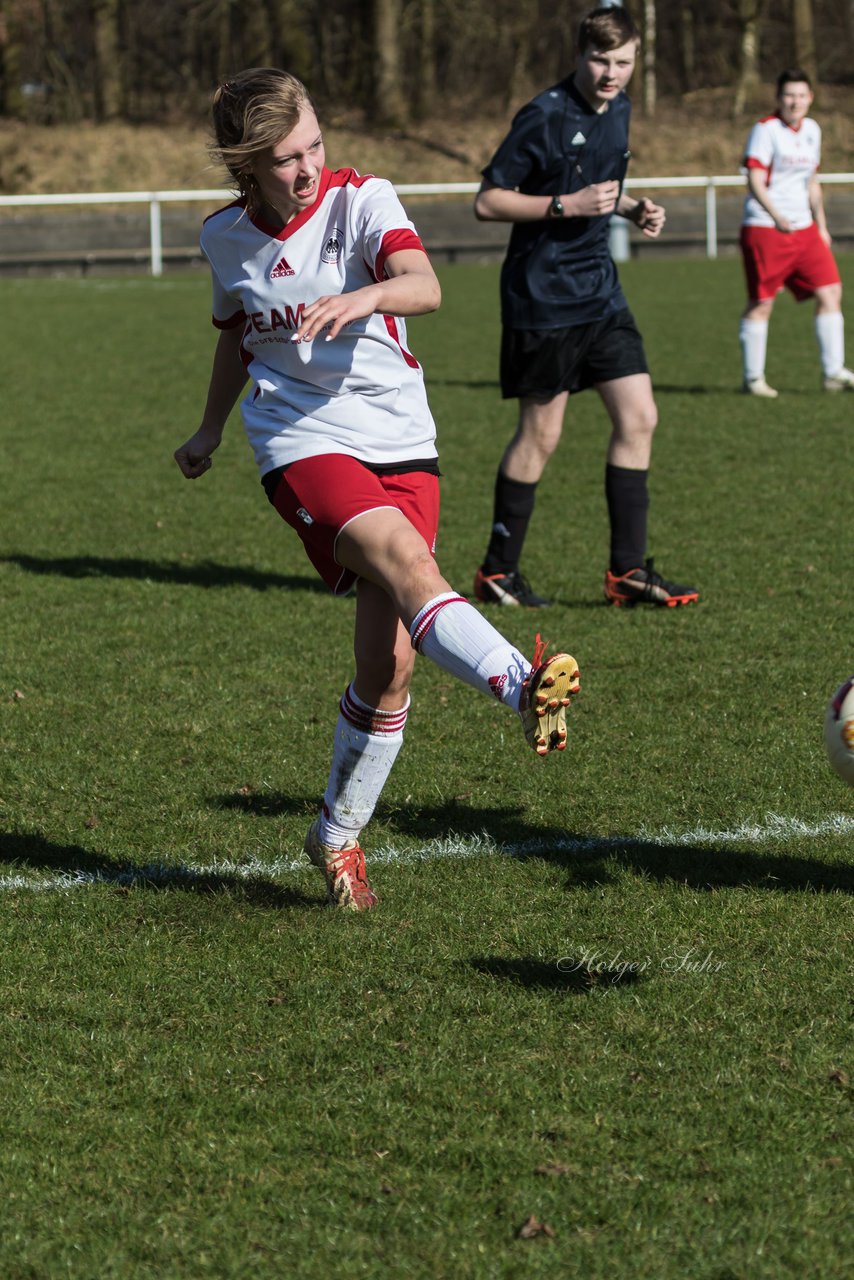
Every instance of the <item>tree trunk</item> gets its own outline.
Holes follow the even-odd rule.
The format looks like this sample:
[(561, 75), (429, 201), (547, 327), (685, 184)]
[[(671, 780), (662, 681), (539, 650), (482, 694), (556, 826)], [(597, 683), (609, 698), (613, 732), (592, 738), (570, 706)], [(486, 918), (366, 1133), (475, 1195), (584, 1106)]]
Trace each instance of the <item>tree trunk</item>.
[(654, 116), (656, 107), (657, 95), (656, 68), (656, 7), (655, 0), (644, 0), (642, 57), (643, 61), (643, 99), (644, 111), (647, 116)]
[(119, 32), (119, 0), (92, 0), (91, 7), (94, 55), (92, 71), (93, 91), (93, 111), (96, 122), (102, 122), (119, 117), (123, 111), (121, 63)]
[(305, 81), (311, 93), (312, 87), (309, 82), (312, 59), (302, 8), (295, 0), (265, 0), (270, 31), (271, 45), (270, 65), (280, 66)]
[(814, 85), (817, 74), (813, 8), (812, 0), (792, 0), (792, 11), (795, 64), (807, 73)]
[(374, 75), (373, 92), (373, 109), (376, 122), (385, 125), (400, 126), (406, 122), (407, 112), (401, 85), (400, 12), (400, 0), (372, 0), (372, 34)]
[(426, 119), (433, 113), (436, 97), (436, 21), (435, 0), (421, 0), (419, 7), (418, 40), (418, 69), (414, 87), (415, 95), (415, 112), (419, 119)]
[(695, 88), (696, 68), (696, 43), (695, 20), (692, 4), (687, 3), (680, 6), (680, 39), (682, 59), (682, 86), (683, 92), (689, 92)]
[(0, 117), (11, 114), (20, 108), (20, 104), (15, 95), (17, 53), (4, 4), (0, 4)]
[(759, 86), (758, 57), (760, 17), (765, 0), (738, 0), (738, 16), (740, 32), (740, 57), (739, 74), (733, 104), (733, 116), (740, 116), (755, 97)]

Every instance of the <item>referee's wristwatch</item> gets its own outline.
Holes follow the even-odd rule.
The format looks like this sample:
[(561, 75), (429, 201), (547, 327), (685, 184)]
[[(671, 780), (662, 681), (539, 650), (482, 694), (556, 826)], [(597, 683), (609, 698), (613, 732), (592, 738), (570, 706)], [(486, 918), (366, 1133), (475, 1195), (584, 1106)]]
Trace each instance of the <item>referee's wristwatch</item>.
[(552, 218), (564, 218), (564, 208), (559, 196), (555, 195), (552, 198), (547, 211), (547, 217)]

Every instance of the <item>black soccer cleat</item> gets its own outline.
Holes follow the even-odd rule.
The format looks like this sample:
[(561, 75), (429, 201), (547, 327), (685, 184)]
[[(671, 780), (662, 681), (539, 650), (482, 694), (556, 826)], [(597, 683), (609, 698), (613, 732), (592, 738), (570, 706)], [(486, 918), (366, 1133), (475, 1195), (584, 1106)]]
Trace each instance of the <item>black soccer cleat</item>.
[(698, 593), (695, 588), (672, 583), (653, 570), (653, 558), (648, 558), (643, 568), (634, 569), (623, 575), (617, 576), (607, 570), (604, 582), (604, 594), (607, 603), (630, 608), (639, 603), (671, 607), (694, 603), (698, 600)]
[(535, 608), (549, 607), (551, 601), (536, 594), (526, 579), (517, 571), (507, 574), (484, 574), (482, 569), (478, 569), (474, 581), (474, 597), (482, 603)]

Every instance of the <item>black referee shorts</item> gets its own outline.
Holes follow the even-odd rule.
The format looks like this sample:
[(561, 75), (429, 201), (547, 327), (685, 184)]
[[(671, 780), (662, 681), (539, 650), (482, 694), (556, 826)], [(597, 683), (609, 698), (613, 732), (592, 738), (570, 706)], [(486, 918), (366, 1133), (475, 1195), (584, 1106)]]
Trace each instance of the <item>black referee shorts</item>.
[(562, 392), (577, 393), (595, 384), (649, 371), (642, 339), (630, 310), (624, 308), (594, 323), (562, 329), (519, 329), (503, 328), (500, 361), (500, 379), (503, 398), (537, 397), (550, 398)]

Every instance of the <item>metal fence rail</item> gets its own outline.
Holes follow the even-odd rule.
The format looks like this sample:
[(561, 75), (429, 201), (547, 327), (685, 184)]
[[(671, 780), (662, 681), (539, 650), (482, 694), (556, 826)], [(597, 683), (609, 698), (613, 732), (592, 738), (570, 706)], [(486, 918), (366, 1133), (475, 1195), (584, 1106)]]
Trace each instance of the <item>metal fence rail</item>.
[[(47, 194), (43, 195), (0, 195), (0, 207), (10, 208), (85, 205), (147, 204), (149, 208), (149, 247), (150, 273), (159, 277), (163, 272), (162, 205), (168, 203), (221, 203), (233, 198), (233, 193), (222, 188), (201, 190), (153, 191)], [(705, 235), (706, 253), (709, 258), (718, 257), (717, 189), (728, 187), (745, 187), (745, 177), (737, 175), (631, 178), (625, 182), (625, 189), (705, 189)], [(397, 184), (395, 188), (400, 196), (474, 195), (479, 188), (479, 183), (454, 183)], [(612, 251), (620, 261), (629, 255), (628, 226), (624, 219), (616, 219), (612, 225)], [(854, 184), (854, 173), (818, 174), (821, 184)]]

